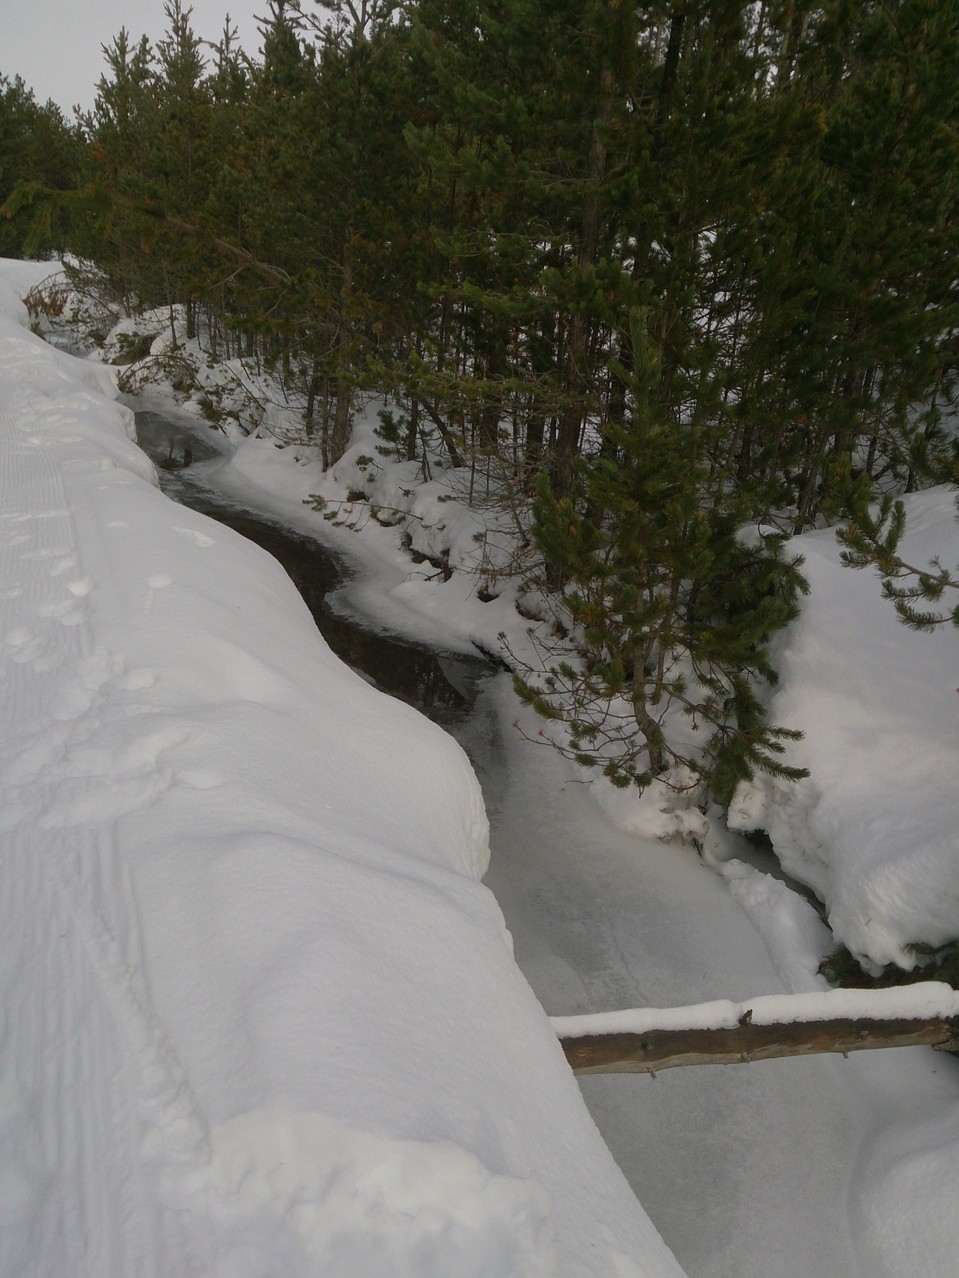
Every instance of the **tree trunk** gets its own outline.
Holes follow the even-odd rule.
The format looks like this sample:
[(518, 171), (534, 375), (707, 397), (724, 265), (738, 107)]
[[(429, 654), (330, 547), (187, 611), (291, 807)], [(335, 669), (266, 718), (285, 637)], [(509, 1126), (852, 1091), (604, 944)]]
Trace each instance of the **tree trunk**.
[(337, 342), (338, 354), (336, 384), (336, 408), (330, 445), (331, 461), (336, 462), (344, 454), (349, 444), (351, 429), (352, 378), (350, 369), (351, 323), (348, 313), (353, 284), (353, 261), (351, 240), (348, 234), (343, 249), (341, 270), (339, 329)]
[(926, 1019), (914, 1018), (879, 1019), (839, 1018), (830, 1020), (754, 1025), (746, 1021), (732, 1028), (704, 1029), (655, 1029), (642, 1033), (619, 1033), (561, 1038), (561, 1046), (575, 1074), (616, 1073), (655, 1073), (664, 1069), (696, 1065), (749, 1063), (761, 1060), (824, 1053), (842, 1053), (904, 1046), (929, 1045), (938, 1050), (959, 1051), (959, 1016)]
[[(578, 307), (570, 317), (566, 356), (566, 400), (559, 414), (556, 447), (550, 478), (554, 493), (559, 498), (567, 496), (572, 488), (573, 462), (579, 448), (586, 408), (586, 398), (589, 385), (588, 354), (591, 325), (589, 318)], [(605, 133), (612, 111), (614, 80), (612, 69), (605, 65), (600, 74), (600, 97), (596, 116), (593, 120), (587, 169), (587, 186), (583, 202), (577, 270), (581, 282), (585, 284), (598, 259), (604, 198), (600, 188), (606, 173), (607, 151)]]
[(407, 461), (414, 461), (417, 455), (419, 431), (419, 414), (420, 406), (418, 398), (413, 396), (410, 401), (410, 406), (406, 442), (405, 456)]

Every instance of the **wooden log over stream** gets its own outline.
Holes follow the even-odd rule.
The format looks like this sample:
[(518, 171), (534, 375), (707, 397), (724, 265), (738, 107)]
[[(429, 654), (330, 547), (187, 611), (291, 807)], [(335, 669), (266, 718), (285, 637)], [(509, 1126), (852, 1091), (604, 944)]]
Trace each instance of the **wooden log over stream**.
[(735, 1028), (654, 1030), (639, 1034), (624, 1033), (563, 1038), (560, 1043), (575, 1074), (614, 1073), (654, 1073), (664, 1069), (696, 1065), (749, 1063), (761, 1060), (824, 1053), (849, 1053), (855, 1051), (927, 1044), (939, 1050), (959, 1051), (959, 1017), (926, 1021), (903, 1019), (890, 1020), (842, 1020), (761, 1025), (746, 1024)]
[(711, 1064), (732, 1064), (823, 1053), (840, 1053), (925, 1044), (938, 1050), (959, 1051), (959, 993), (942, 984), (931, 982), (889, 990), (861, 991), (838, 990), (809, 995), (764, 996), (743, 1004), (719, 1002), (686, 1008), (646, 1009), (578, 1017), (554, 1018), (553, 1024), (571, 1068), (578, 1075), (601, 1073), (656, 1073), (662, 1069)]

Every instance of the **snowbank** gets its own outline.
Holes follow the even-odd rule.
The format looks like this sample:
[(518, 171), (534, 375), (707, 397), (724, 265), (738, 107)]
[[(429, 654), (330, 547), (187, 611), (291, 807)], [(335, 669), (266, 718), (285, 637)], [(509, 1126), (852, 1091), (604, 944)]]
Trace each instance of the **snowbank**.
[[(813, 889), (827, 905), (830, 925), (837, 939), (871, 963), (913, 966), (909, 943), (941, 944), (959, 937), (959, 792), (954, 771), (959, 742), (957, 687), (959, 633), (948, 625), (932, 633), (917, 633), (904, 627), (881, 595), (876, 573), (843, 568), (833, 532), (806, 533), (791, 544), (803, 557), (812, 593), (774, 655), (781, 682), (770, 709), (771, 721), (802, 730), (805, 739), (787, 745), (786, 762), (810, 768), (810, 779), (794, 785), (763, 776), (740, 790), (730, 812), (730, 825), (741, 830), (766, 829), (787, 872)], [(952, 489), (939, 488), (907, 498), (908, 530), (902, 552), (909, 561), (923, 566), (938, 553), (946, 565), (959, 561), (959, 533)]]
[(375, 692), (332, 657), (283, 571), (256, 547), (161, 496), (143, 455), (129, 442), (130, 413), (112, 402), (112, 371), (63, 356), (25, 331), (18, 297), (49, 268), (4, 262), (0, 268), (0, 697), (4, 701), (0, 745), (0, 908), (6, 921), (0, 972), (0, 1274), (316, 1278), (472, 1278), (566, 1275), (660, 1278), (681, 1273), (622, 1179), (589, 1119), (547, 1020), (515, 967), (500, 911), (479, 880), (487, 853), (487, 825), (478, 786), (460, 747), (408, 708)]
[(959, 994), (944, 982), (929, 981), (908, 986), (874, 990), (832, 989), (807, 993), (767, 995), (740, 1002), (718, 1000), (686, 1007), (629, 1009), (620, 1011), (551, 1018), (551, 1024), (559, 1037), (646, 1033), (655, 1030), (732, 1029), (747, 1022), (756, 1026), (828, 1021), (835, 1019), (873, 1019), (877, 1020), (949, 1018), (959, 1016)]
[[(350, 610), (371, 615), (409, 637), (475, 655), (477, 643), (489, 652), (498, 652), (500, 632), (517, 633), (516, 595), (521, 579), (508, 571), (515, 540), (501, 510), (488, 508), (480, 512), (467, 506), (468, 477), (453, 470), (426, 484), (418, 463), (384, 463), (377, 453), (375, 400), (355, 424), (352, 448), (325, 474), (316, 450), (304, 445), (283, 445), (265, 431), (245, 437), (226, 461), (211, 465), (214, 486), (262, 509), (267, 509), (316, 536), (329, 538), (328, 520), (358, 532), (345, 548), (362, 568), (362, 580), (349, 584)], [(368, 494), (368, 500), (349, 502), (349, 493)], [(310, 504), (318, 497), (322, 507), (319, 512)]]

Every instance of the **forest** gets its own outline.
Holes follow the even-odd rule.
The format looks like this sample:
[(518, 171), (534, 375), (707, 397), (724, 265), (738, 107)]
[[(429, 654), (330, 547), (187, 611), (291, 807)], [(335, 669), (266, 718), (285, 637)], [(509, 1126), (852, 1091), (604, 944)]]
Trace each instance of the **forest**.
[(328, 467), (346, 451), (356, 404), (375, 391), (394, 406), (381, 415), (382, 448), (397, 456), (469, 469), (471, 491), (511, 512), (523, 563), (552, 609), (556, 638), (539, 668), (517, 667), (518, 694), (563, 729), (564, 750), (622, 785), (703, 786), (723, 803), (756, 770), (799, 777), (780, 757), (792, 728), (767, 721), (771, 639), (796, 615), (805, 582), (789, 536), (843, 522), (851, 562), (880, 564), (905, 611), (954, 584), (934, 567), (914, 570), (911, 586), (896, 587), (897, 494), (957, 476), (950, 426), (956, 391), (959, 126), (959, 6), (954, 1), (743, 0), (342, 0), (314, 5), (270, 0), (257, 55), (240, 48), (228, 21), (215, 50), (200, 44), (182, 0), (166, 0), (167, 35), (154, 46), (122, 29), (107, 47), (94, 109), (71, 125), (18, 81), (0, 80), (0, 251), (12, 256), (69, 253), (74, 284), (95, 289), (128, 312), (152, 309), (185, 314), (187, 335), (213, 361), (241, 357), (269, 378)]

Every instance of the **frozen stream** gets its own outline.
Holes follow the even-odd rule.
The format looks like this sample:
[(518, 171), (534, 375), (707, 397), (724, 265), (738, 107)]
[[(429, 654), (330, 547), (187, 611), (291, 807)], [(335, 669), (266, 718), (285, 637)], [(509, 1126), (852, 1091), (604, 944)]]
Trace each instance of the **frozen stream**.
[[(413, 703), (455, 734), (469, 753), (483, 786), (492, 827), (492, 865), (486, 881), (502, 905), (521, 967), (549, 1014), (564, 1014), (645, 1005), (675, 1005), (719, 998), (739, 1000), (788, 988), (766, 945), (725, 885), (690, 849), (641, 839), (615, 829), (559, 757), (520, 738), (510, 727), (516, 712), (508, 679), (478, 661), (448, 658), (364, 627), (347, 623), (322, 602), (345, 573), (320, 544), (234, 505), (192, 481), (186, 466), (203, 457), (201, 437), (154, 414), (138, 414), (141, 442), (165, 471), (169, 495), (235, 527), (279, 558), (303, 593), (331, 646), (376, 685)], [(663, 1072), (656, 1078), (626, 1075), (583, 1079), (583, 1093), (599, 1127), (635, 1191), (691, 1278), (872, 1278), (882, 1267), (852, 1244), (850, 1221), (857, 1220), (856, 1170), (875, 1120), (875, 1088), (883, 1070), (828, 1057)]]

